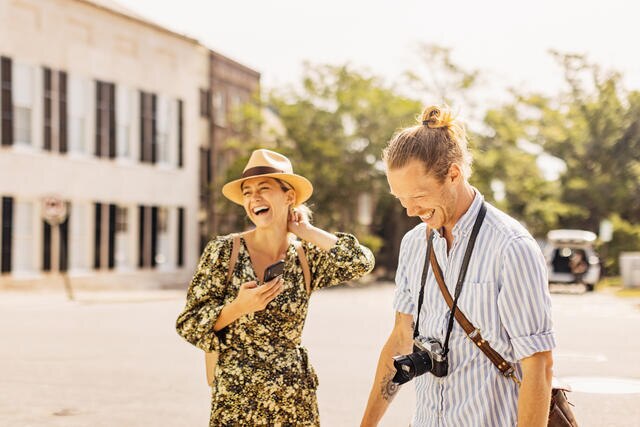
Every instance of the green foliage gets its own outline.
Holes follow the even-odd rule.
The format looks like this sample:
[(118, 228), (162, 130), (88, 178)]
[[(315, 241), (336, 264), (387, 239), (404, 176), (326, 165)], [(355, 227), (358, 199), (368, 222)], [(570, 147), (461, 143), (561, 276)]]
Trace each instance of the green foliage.
[[(296, 172), (309, 178), (315, 189), (311, 207), (315, 213), (315, 223), (324, 228), (357, 232), (378, 255), (378, 263), (392, 271), (395, 266), (401, 236), (417, 221), (406, 217), (403, 208), (389, 195), (381, 158), (382, 150), (396, 130), (414, 124), (424, 105), (416, 99), (425, 99), (427, 104), (450, 103), (459, 111), (464, 107), (467, 118), (476, 111), (471, 96), (482, 80), (478, 71), (465, 69), (453, 62), (451, 50), (433, 45), (421, 45), (418, 52), (422, 63), (406, 75), (403, 88), (389, 85), (372, 73), (346, 65), (307, 65), (299, 89), (279, 89), (268, 96), (268, 109), (258, 102), (247, 106), (235, 116), (233, 127), (236, 136), (228, 141), (226, 149), (236, 159), (227, 170), (226, 180), (239, 176), (251, 150), (257, 147), (270, 147), (290, 157)], [(620, 251), (638, 249), (640, 216), (640, 92), (626, 92), (617, 73), (605, 73), (581, 56), (554, 53), (564, 73), (567, 91), (551, 96), (513, 92), (513, 102), (484, 111), (480, 122), (469, 133), (474, 162), (472, 182), (492, 203), (526, 224), (532, 233), (539, 236), (554, 228), (578, 228), (596, 231), (602, 218), (613, 218), (614, 239), (606, 248), (608, 272), (617, 272), (617, 255)], [(539, 166), (541, 153), (563, 160), (566, 167), (555, 181), (545, 177)], [(376, 205), (371, 226), (358, 223), (358, 200), (363, 193), (369, 195)], [(277, 119), (275, 125), (265, 118), (265, 111)], [(404, 94), (408, 87), (412, 89), (410, 96)]]
[[(566, 166), (557, 183), (544, 183), (546, 197), (541, 199), (535, 192), (523, 187), (523, 196), (530, 199), (534, 205), (523, 212), (525, 216), (534, 212), (545, 213), (551, 221), (546, 225), (597, 231), (601, 220), (610, 217), (618, 218), (606, 262), (610, 273), (618, 272), (617, 254), (627, 246), (635, 244), (632, 230), (640, 221), (640, 93), (627, 92), (622, 88), (620, 75), (614, 72), (605, 73), (596, 65), (589, 62), (584, 56), (552, 53), (562, 67), (568, 90), (552, 98), (538, 95), (518, 96), (514, 104), (502, 109), (499, 113), (510, 115), (515, 111), (522, 128), (518, 130), (516, 125), (509, 127), (518, 135), (551, 155), (563, 160)], [(487, 121), (497, 133), (499, 128), (489, 115)], [(510, 204), (518, 197), (512, 194), (507, 197)], [(516, 206), (506, 209), (513, 213), (519, 210)], [(551, 211), (543, 206), (551, 204)]]
[(377, 256), (384, 244), (384, 240), (379, 236), (372, 234), (364, 234), (359, 237), (359, 241), (365, 246), (369, 248), (375, 256)]
[(420, 108), (419, 103), (396, 94), (393, 88), (385, 85), (379, 78), (348, 66), (312, 65), (306, 64), (302, 91), (291, 90), (272, 93), (270, 100), (287, 132), (276, 138), (276, 149), (290, 157), (297, 172), (307, 177), (314, 184), (313, 209), (316, 213), (316, 224), (332, 229), (353, 230), (357, 228), (358, 197), (364, 193), (376, 195), (375, 200), (388, 191), (380, 158), (382, 150), (391, 136), (398, 127), (414, 123), (416, 113)]
[[(474, 141), (475, 153), (474, 174), (471, 181), (487, 198), (491, 202), (526, 224), (530, 232), (535, 235), (543, 235), (550, 229), (556, 228), (560, 217), (571, 209), (559, 200), (561, 190), (557, 182), (548, 181), (543, 175), (536, 162), (536, 155), (526, 152), (520, 147), (519, 142), (526, 134), (526, 129), (530, 124), (527, 120), (523, 119), (514, 105), (509, 105), (500, 110), (489, 110), (484, 120), (493, 132), (488, 135), (478, 135)], [(504, 187), (504, 196), (497, 201), (491, 186), (493, 181), (500, 181)]]

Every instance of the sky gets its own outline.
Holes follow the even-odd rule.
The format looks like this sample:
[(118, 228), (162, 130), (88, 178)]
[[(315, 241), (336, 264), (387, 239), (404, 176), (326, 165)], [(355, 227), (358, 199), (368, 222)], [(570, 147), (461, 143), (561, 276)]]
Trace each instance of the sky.
[(622, 0), (593, 1), (581, 0), (500, 1), (496, 0), (439, 2), (410, 0), (385, 1), (381, 0), (325, 0), (321, 2), (298, 0), (225, 0), (191, 0), (169, 1), (147, 0), (115, 0), (124, 6), (170, 29), (196, 38), (209, 47), (261, 72), (263, 86), (268, 89), (297, 83), (300, 79), (303, 62), (341, 64), (348, 62), (357, 67), (365, 68), (393, 83), (403, 71), (418, 68), (415, 48), (418, 43), (432, 43), (451, 48), (456, 62), (468, 69), (478, 69), (483, 71), (486, 103), (500, 102), (508, 87), (552, 93), (562, 88), (561, 71), (548, 53), (549, 49), (584, 54), (606, 69), (614, 69), (623, 73), (627, 88), (640, 90), (640, 56), (636, 44), (640, 39), (640, 3)]

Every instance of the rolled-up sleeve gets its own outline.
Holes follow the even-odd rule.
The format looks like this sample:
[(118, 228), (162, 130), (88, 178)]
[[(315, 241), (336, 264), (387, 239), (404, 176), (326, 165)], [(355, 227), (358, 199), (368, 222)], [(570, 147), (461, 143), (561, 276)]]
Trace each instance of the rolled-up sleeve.
[(546, 264), (541, 251), (536, 242), (529, 236), (519, 236), (508, 243), (505, 249), (500, 275), (500, 289), (498, 297), (498, 308), (501, 321), (509, 337), (514, 353), (515, 359), (520, 360), (539, 352), (552, 350), (556, 345), (552, 325), (551, 302), (548, 286)]
[(393, 307), (395, 311), (407, 314), (414, 314), (415, 310), (415, 306), (410, 287), (407, 268), (408, 246), (409, 237), (410, 233), (406, 233), (403, 239), (400, 247), (398, 265), (395, 277), (395, 288), (393, 302)]
[(359, 278), (368, 273), (373, 269), (375, 262), (372, 252), (366, 247), (360, 244), (355, 236), (347, 233), (335, 233), (337, 240), (336, 244), (329, 250), (325, 251), (310, 243), (306, 242), (304, 243), (306, 255), (308, 259), (312, 277), (311, 288), (313, 290), (325, 287), (333, 286), (341, 283)]
[(219, 238), (209, 242), (202, 254), (198, 265), (187, 292), (186, 307), (176, 320), (176, 329), (179, 335), (190, 343), (207, 352), (219, 351), (220, 347), (219, 336), (214, 330), (214, 326), (224, 305), (226, 289), (226, 266), (230, 251), (227, 247), (231, 243)]

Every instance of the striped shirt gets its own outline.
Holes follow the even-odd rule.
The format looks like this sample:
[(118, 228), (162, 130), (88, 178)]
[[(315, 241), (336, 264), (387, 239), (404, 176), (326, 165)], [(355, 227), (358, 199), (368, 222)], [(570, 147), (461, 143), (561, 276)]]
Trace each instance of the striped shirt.
[[(478, 235), (458, 304), (458, 306), (496, 351), (515, 365), (517, 374), (521, 377), (520, 360), (538, 352), (552, 350), (555, 346), (551, 317), (551, 302), (548, 289), (546, 265), (542, 254), (536, 242), (520, 223), (487, 203), (487, 213)], [(449, 371), (447, 377), (439, 378), (427, 373), (415, 379), (417, 408), (412, 421), (412, 427), (441, 426), (459, 427), (470, 426), (515, 426), (517, 422), (517, 408), (518, 388), (513, 380), (505, 378), (482, 352), (467, 338), (459, 323), (455, 322), (449, 343)], [(394, 299), (395, 311), (413, 315), (415, 319), (426, 250), (426, 225), (422, 223), (407, 233), (401, 244)], [(458, 221), (452, 230), (454, 241), (448, 254), (445, 238), (435, 231), (433, 247), (450, 293), (453, 295), (469, 237), (477, 215), (484, 200), (477, 190), (472, 205)], [(419, 332), (423, 337), (437, 338), (443, 345), (450, 311), (437, 285), (433, 272), (429, 268), (420, 318)]]

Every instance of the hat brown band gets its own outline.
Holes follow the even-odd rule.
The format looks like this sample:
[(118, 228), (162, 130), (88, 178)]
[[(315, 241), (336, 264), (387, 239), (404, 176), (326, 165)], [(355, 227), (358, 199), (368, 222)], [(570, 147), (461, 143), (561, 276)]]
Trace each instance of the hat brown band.
[(268, 174), (275, 173), (284, 173), (284, 171), (272, 167), (266, 166), (259, 166), (251, 168), (244, 171), (241, 178), (246, 178), (248, 177)]

